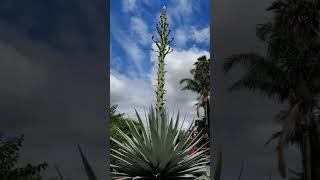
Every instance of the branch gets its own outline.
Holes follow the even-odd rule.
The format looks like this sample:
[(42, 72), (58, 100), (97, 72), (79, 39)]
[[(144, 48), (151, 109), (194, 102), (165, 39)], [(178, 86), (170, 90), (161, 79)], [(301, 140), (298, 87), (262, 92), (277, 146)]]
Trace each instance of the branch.
[(165, 56), (166, 55), (172, 52), (173, 50), (173, 49), (169, 47), (167, 51), (165, 52)]
[(168, 37), (171, 32), (171, 30), (169, 30), (166, 36), (167, 39)]
[(152, 37), (153, 42), (157, 43), (161, 42), (153, 36)]
[(158, 34), (161, 34), (161, 28), (160, 30), (158, 23), (156, 27)]
[(152, 40), (156, 45), (158, 48), (159, 50), (160, 48), (160, 44), (159, 46), (160, 41), (154, 38), (154, 36), (152, 36)]
[(174, 39), (173, 37), (169, 42), (168, 40), (168, 46)]
[(153, 51), (157, 53), (161, 53), (159, 51), (155, 50), (152, 48), (152, 52)]

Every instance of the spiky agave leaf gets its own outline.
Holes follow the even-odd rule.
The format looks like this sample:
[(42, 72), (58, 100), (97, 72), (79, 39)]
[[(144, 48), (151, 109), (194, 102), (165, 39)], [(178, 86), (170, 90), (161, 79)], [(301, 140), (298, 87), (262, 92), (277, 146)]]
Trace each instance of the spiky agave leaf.
[(220, 150), (218, 157), (215, 169), (214, 178), (214, 180), (220, 180), (221, 178), (222, 164), (222, 153)]
[(57, 173), (59, 177), (59, 180), (64, 180), (62, 173), (61, 173), (59, 168), (55, 165), (56, 166), (54, 166)]
[(210, 166), (207, 166), (206, 173), (195, 179), (196, 180), (210, 180)]
[(81, 148), (79, 144), (78, 147), (78, 148), (83, 164), (83, 165), (85, 169), (88, 179), (89, 180), (97, 180), (97, 178), (93, 170), (88, 161)]
[[(202, 136), (198, 135), (194, 141), (191, 141), (191, 131), (183, 131), (182, 128), (183, 123), (179, 126), (179, 112), (175, 120), (171, 117), (170, 119), (168, 114), (165, 110), (161, 113), (154, 111), (153, 107), (151, 107), (147, 119), (146, 126), (142, 121), (138, 113), (136, 111), (137, 118), (142, 127), (142, 133), (139, 133), (135, 125), (132, 121), (127, 122), (132, 139), (118, 128), (117, 129), (126, 141), (124, 142), (120, 142), (115, 139), (111, 138), (111, 140), (119, 145), (120, 149), (111, 149), (111, 156), (115, 157), (122, 164), (118, 166), (112, 165), (114, 169), (112, 173), (113, 179), (194, 179), (198, 176), (206, 172), (206, 166), (209, 162), (209, 156), (205, 154), (207, 152), (201, 149), (189, 155), (190, 150), (198, 144), (202, 140)], [(191, 124), (188, 130), (191, 130), (192, 124)]]

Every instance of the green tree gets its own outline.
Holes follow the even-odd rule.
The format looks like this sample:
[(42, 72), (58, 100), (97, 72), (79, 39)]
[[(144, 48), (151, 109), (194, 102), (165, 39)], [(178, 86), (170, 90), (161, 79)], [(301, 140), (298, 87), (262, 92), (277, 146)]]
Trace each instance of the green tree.
[(253, 53), (237, 54), (229, 57), (224, 64), (224, 70), (228, 71), (236, 65), (241, 64), (245, 66), (247, 71), (242, 78), (233, 84), (230, 90), (248, 89), (252, 91), (259, 92), (268, 97), (277, 100), (282, 103), (287, 103), (290, 107), (279, 113), (278, 117), (282, 126), (281, 131), (274, 134), (271, 139), (278, 138), (278, 144), (277, 149), (278, 153), (279, 171), (282, 177), (286, 177), (286, 168), (283, 156), (283, 150), (286, 145), (295, 144), (299, 146), (301, 151), (303, 170), (303, 175), (305, 180), (320, 179), (319, 160), (319, 126), (318, 103), (316, 98), (320, 92), (320, 75), (319, 71), (320, 67), (319, 54), (320, 50), (319, 35), (320, 6), (318, 1), (300, 0), (277, 0), (266, 10), (273, 11), (274, 15), (272, 21), (257, 27), (257, 37), (267, 44), (268, 49), (266, 57)]
[(24, 138), (23, 136), (18, 137), (14, 138), (5, 138), (1, 136), (0, 137), (0, 179), (7, 180), (41, 180), (40, 172), (46, 168), (47, 167), (47, 163), (42, 163), (38, 165), (34, 165), (28, 164), (26, 166), (22, 167), (17, 167), (18, 160), (19, 156), (19, 151), (22, 145)]
[(204, 123), (207, 130), (208, 135), (209, 134), (210, 112), (210, 63), (210, 59), (207, 59), (206, 56), (200, 56), (202, 57), (198, 58), (194, 65), (195, 65), (195, 68), (191, 69), (190, 72), (193, 76), (193, 78), (186, 78), (181, 80), (179, 84), (185, 84), (185, 86), (181, 89), (184, 90), (188, 90), (194, 92), (198, 94), (196, 106), (197, 108), (197, 115), (199, 118), (199, 108), (202, 107), (204, 111)]
[[(128, 118), (124, 116), (126, 114), (122, 113), (118, 113), (117, 110), (117, 105), (111, 105), (110, 108), (109, 112), (110, 122), (110, 137), (111, 137), (119, 141), (120, 142), (124, 142), (125, 140), (118, 130), (118, 128), (127, 135), (129, 136), (133, 136), (130, 133), (129, 128), (127, 125), (128, 120), (129, 121), (131, 121), (135, 124), (139, 131), (141, 131), (141, 125), (136, 122), (135, 120)], [(119, 149), (120, 147), (118, 144), (113, 141), (110, 141), (110, 148), (115, 149)], [(118, 165), (118, 160), (115, 158), (111, 157), (110, 159), (110, 163)]]

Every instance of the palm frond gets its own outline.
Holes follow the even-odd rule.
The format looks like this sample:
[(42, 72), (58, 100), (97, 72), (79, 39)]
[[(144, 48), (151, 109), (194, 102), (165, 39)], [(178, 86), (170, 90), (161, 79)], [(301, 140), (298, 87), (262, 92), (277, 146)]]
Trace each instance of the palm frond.
[(186, 78), (188, 79), (183, 79), (180, 81), (180, 85), (181, 84), (185, 83), (186, 85), (180, 90), (188, 90), (196, 92), (200, 92), (200, 86), (197, 82), (192, 79)]
[(239, 64), (244, 65), (247, 71), (243, 77), (239, 80), (234, 83), (229, 89), (232, 90), (247, 89), (253, 91), (257, 91), (270, 98), (276, 98), (281, 101), (283, 101), (288, 98), (289, 94), (288, 89), (289, 84), (286, 82), (287, 78), (284, 72), (274, 62), (265, 60), (264, 58), (258, 55), (253, 53), (243, 54), (234, 55), (229, 57), (224, 64), (224, 70), (227, 72), (236, 65)]
[(274, 140), (280, 137), (282, 132), (280, 131), (275, 133), (266, 141), (265, 145), (268, 145), (269, 144)]
[(228, 72), (228, 71), (236, 65), (241, 65), (239, 64), (249, 67), (254, 67), (252, 66), (262, 65), (262, 63), (266, 62), (264, 58), (261, 56), (254, 53), (249, 53), (245, 54), (236, 54), (228, 57), (224, 63), (223, 66), (224, 71)]

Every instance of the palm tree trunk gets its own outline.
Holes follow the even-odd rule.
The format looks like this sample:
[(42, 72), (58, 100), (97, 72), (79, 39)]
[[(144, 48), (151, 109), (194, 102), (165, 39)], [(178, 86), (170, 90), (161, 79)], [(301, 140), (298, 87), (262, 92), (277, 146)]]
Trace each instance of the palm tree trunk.
[(203, 107), (204, 113), (204, 128), (203, 126), (204, 130), (205, 131), (203, 132), (208, 134), (208, 127), (207, 129), (208, 125), (208, 116), (207, 107), (207, 103), (204, 103)]
[(208, 123), (207, 116), (207, 106), (206, 102), (203, 106), (204, 113), (204, 117), (205, 123), (204, 123), (206, 127)]
[(210, 136), (210, 106), (209, 102), (205, 102), (203, 106), (204, 112), (205, 123), (204, 124), (205, 133), (207, 133), (209, 138)]
[(210, 120), (211, 122), (210, 115), (210, 104), (209, 100), (206, 104), (207, 112), (207, 130), (208, 136), (210, 139)]

